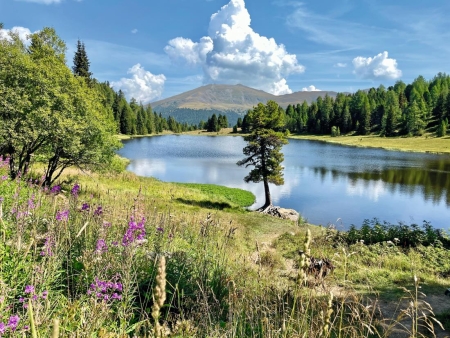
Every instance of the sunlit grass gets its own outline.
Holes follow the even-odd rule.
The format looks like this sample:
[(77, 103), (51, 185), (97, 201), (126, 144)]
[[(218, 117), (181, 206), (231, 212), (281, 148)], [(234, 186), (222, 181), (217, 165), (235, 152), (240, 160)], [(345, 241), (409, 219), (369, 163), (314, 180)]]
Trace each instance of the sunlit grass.
[(240, 189), (235, 188), (231, 188), (210, 184), (183, 183), (177, 183), (177, 185), (190, 188), (194, 190), (197, 190), (207, 195), (209, 200), (214, 200), (215, 198), (222, 197), (226, 200), (241, 207), (247, 207), (252, 205), (255, 201), (255, 196), (251, 192)]
[(366, 136), (344, 136), (334, 137), (328, 136), (307, 135), (303, 136), (291, 136), (296, 139), (314, 140), (350, 146), (364, 147), (381, 148), (389, 150), (407, 151), (416, 152), (443, 153), (450, 153), (450, 139), (447, 137), (438, 138), (432, 135), (419, 137), (382, 137), (374, 135)]
[[(50, 336), (56, 319), (61, 336), (77, 336), (120, 337), (128, 335), (149, 336), (160, 329), (154, 319), (173, 337), (331, 337), (388, 337), (388, 333), (378, 329), (375, 308), (368, 306), (375, 298), (397, 301), (405, 293), (399, 287), (415, 288), (414, 275), (418, 276), (423, 290), (435, 292), (446, 289), (450, 258), (448, 250), (433, 246), (405, 249), (383, 243), (371, 245), (354, 244), (348, 245), (328, 229), (284, 220), (249, 211), (243, 208), (254, 200), (254, 196), (241, 190), (208, 185), (168, 183), (152, 178), (139, 177), (131, 173), (82, 173), (71, 168), (63, 177), (62, 192), (54, 193), (26, 180), (14, 181), (7, 179), (0, 181), (0, 196), (4, 198), (0, 226), (0, 300), (0, 323), (7, 323), (16, 315), (20, 317), (15, 336), (28, 335), (32, 314), (38, 335), (42, 337)], [(310, 252), (313, 257), (331, 259), (335, 267), (334, 273), (326, 277), (324, 287), (318, 282), (306, 286), (298, 282), (300, 250), (304, 250), (306, 228), (311, 230)], [(164, 304), (155, 311), (156, 285), (166, 285)], [(158, 272), (158, 259), (163, 254), (166, 260), (164, 275)], [(32, 311), (25, 309), (23, 299), (31, 298)], [(35, 293), (25, 293), (29, 285), (35, 286)], [(146, 229), (141, 240), (137, 237), (142, 229)], [(80, 188), (75, 195), (74, 188), (77, 184)], [(39, 177), (38, 167), (34, 176)]]

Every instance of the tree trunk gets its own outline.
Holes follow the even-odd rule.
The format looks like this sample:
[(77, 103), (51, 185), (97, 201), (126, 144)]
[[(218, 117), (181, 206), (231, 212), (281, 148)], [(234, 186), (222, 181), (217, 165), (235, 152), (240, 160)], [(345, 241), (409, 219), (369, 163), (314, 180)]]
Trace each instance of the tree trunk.
[(265, 210), (270, 206), (272, 205), (271, 196), (269, 188), (269, 184), (267, 178), (264, 178), (263, 183), (264, 181), (265, 198), (265, 202), (264, 206), (262, 206), (259, 210), (263, 211), (264, 210)]

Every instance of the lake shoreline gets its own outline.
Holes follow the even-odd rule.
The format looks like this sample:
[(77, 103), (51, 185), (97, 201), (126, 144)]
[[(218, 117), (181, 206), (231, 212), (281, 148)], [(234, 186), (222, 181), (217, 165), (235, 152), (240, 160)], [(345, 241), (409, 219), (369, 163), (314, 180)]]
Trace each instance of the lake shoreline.
[[(339, 226), (344, 229), (353, 224), (361, 224), (366, 219), (377, 218), (390, 222), (426, 219), (436, 225), (444, 225), (450, 211), (446, 205), (450, 199), (447, 192), (450, 187), (447, 178), (450, 171), (450, 158), (446, 155), (387, 151), (383, 149), (343, 147), (314, 141), (291, 138), (289, 143), (283, 148), (285, 185), (279, 186), (271, 186), (274, 204), (297, 211), (312, 224), (333, 224), (341, 220)], [(256, 205), (261, 204), (264, 196), (262, 184), (245, 183), (243, 179), (248, 173), (248, 169), (235, 165), (242, 157), (242, 149), (246, 145), (241, 137), (197, 137), (193, 135), (172, 135), (163, 137), (138, 138), (124, 142), (125, 147), (117, 152), (131, 161), (128, 170), (138, 175), (155, 177), (165, 182), (179, 182), (208, 184), (238, 188), (251, 192), (257, 197)], [(326, 210), (319, 206), (327, 205)]]
[[(432, 137), (427, 136), (421, 137), (382, 137), (374, 135), (362, 136), (345, 136), (333, 137), (326, 135), (289, 135), (287, 139), (293, 139), (315, 141), (323, 142), (353, 147), (382, 149), (391, 151), (395, 151), (417, 153), (442, 154), (450, 154), (450, 138), (446, 137), (442, 138)], [(137, 138), (170, 135), (210, 136), (245, 136), (246, 134), (232, 132), (232, 128), (225, 128), (218, 132), (195, 131), (180, 133), (165, 132), (160, 134), (138, 135), (116, 135), (121, 140), (127, 140)]]

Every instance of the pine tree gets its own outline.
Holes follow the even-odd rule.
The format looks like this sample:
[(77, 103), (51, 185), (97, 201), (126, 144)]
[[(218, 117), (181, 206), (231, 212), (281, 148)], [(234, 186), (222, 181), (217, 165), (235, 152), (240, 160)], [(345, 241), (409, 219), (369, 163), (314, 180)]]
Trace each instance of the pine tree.
[(284, 184), (282, 163), (284, 158), (281, 149), (283, 145), (287, 143), (285, 135), (277, 130), (284, 127), (285, 123), (285, 116), (284, 111), (275, 101), (268, 101), (266, 105), (259, 103), (248, 115), (249, 123), (251, 127), (251, 134), (244, 138), (248, 145), (242, 150), (246, 158), (238, 162), (237, 165), (246, 167), (250, 166), (254, 167), (244, 179), (245, 182), (252, 182), (257, 183), (262, 181), (264, 183), (265, 197), (265, 203), (259, 210), (264, 211), (272, 205), (269, 183), (280, 185)]
[(237, 122), (236, 126), (239, 128), (243, 127), (242, 126), (243, 121), (241, 117), (240, 116), (237, 120)]
[(412, 136), (421, 135), (425, 126), (425, 124), (422, 119), (420, 110), (416, 102), (414, 101), (407, 106), (405, 119), (406, 117), (405, 126), (405, 131), (408, 135)]
[(359, 123), (359, 133), (363, 135), (368, 135), (370, 132), (370, 128), (371, 114), (369, 100), (367, 96), (364, 96), (363, 99), (362, 105), (360, 109), (360, 115), (359, 113), (360, 118)]
[(90, 64), (85, 49), (85, 45), (79, 40), (78, 39), (77, 46), (77, 51), (75, 52), (74, 59), (73, 58), (74, 65), (72, 68), (75, 75), (86, 78), (87, 81), (90, 82), (92, 74), (89, 70)]

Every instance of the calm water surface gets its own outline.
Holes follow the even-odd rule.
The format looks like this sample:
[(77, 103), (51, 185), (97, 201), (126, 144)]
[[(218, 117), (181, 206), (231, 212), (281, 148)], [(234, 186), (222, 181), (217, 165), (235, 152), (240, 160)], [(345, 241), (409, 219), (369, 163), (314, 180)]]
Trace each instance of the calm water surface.
[[(443, 155), (397, 152), (375, 149), (356, 148), (311, 141), (290, 139), (289, 144), (283, 147), (285, 184), (281, 186), (271, 185), (271, 192), (274, 204), (297, 210), (311, 223), (326, 225), (331, 223), (344, 230), (351, 224), (360, 225), (364, 219), (374, 217), (394, 223), (400, 221), (422, 223), (423, 219), (429, 221), (437, 228), (450, 228), (450, 156)], [(203, 183), (210, 183), (245, 189), (253, 192), (257, 199), (254, 207), (264, 204), (264, 193), (263, 184), (244, 183), (243, 179), (250, 170), (236, 165), (237, 161), (243, 158), (242, 148), (246, 145), (242, 137), (218, 137), (175, 135), (126, 140), (119, 154), (131, 160), (128, 170), (142, 176), (152, 176), (164, 181)]]

